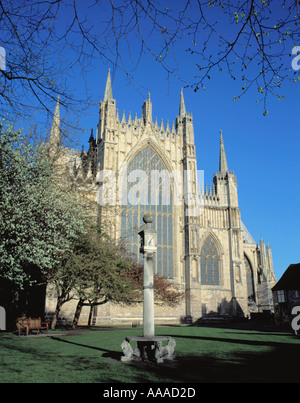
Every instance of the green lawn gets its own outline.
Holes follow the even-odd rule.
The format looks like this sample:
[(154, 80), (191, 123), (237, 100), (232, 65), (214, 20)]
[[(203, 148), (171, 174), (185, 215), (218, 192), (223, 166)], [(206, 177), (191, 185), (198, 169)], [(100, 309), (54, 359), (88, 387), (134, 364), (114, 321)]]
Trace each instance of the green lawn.
[(120, 344), (127, 335), (142, 335), (142, 328), (126, 329), (101, 329), (83, 330), (74, 335), (67, 336), (61, 333), (53, 333), (52, 337), (22, 337), (9, 333), (0, 333), (0, 349), (1, 383), (74, 383), (99, 383), (120, 382), (124, 383), (161, 382), (175, 383), (186, 382), (300, 382), (299, 368), (300, 356), (300, 338), (288, 333), (278, 331), (268, 332), (263, 331), (205, 327), (156, 327), (156, 335), (170, 335), (176, 339), (176, 360), (160, 364), (139, 362), (140, 363), (124, 363), (119, 360), (122, 354)]

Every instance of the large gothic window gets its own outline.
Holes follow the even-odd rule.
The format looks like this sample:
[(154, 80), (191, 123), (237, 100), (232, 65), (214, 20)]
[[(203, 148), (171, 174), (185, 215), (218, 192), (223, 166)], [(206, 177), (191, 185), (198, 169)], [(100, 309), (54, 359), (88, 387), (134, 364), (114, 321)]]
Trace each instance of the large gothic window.
[(146, 212), (150, 212), (154, 219), (151, 226), (157, 230), (157, 252), (155, 255), (155, 262), (156, 272), (161, 276), (165, 276), (169, 278), (173, 278), (173, 228), (172, 205), (172, 195), (168, 171), (162, 160), (154, 151), (150, 146), (146, 146), (134, 156), (128, 165), (127, 170), (127, 186), (122, 192), (121, 232), (122, 238), (127, 246), (128, 252), (137, 257), (140, 262), (143, 258), (139, 251), (140, 243), (140, 238), (138, 234), (143, 223), (143, 217)]
[(217, 249), (211, 237), (209, 235), (202, 246), (200, 259), (201, 269), (201, 283), (204, 285), (220, 285), (220, 257), (218, 253)]
[(244, 265), (246, 272), (247, 291), (248, 295), (248, 302), (255, 302), (255, 297), (253, 281), (253, 273), (250, 262), (246, 256), (244, 256)]

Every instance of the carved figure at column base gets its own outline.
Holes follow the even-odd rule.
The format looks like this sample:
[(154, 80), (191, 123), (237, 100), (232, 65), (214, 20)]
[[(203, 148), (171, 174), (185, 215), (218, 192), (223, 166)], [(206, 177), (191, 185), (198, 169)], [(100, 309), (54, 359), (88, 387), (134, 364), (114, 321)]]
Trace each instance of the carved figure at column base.
[(136, 359), (140, 359), (140, 350), (136, 348), (137, 349), (133, 349), (128, 341), (124, 340), (121, 345), (121, 347), (123, 351), (124, 356), (121, 357), (121, 361), (131, 361)]
[[(124, 356), (121, 357), (121, 361), (132, 361), (136, 360), (149, 361), (153, 361), (161, 364), (165, 360), (171, 360), (175, 358), (174, 352), (176, 344), (175, 340), (169, 336), (155, 336), (152, 338), (148, 337), (144, 337), (132, 336), (133, 337), (128, 337), (122, 342), (121, 347), (123, 350)], [(137, 341), (137, 348), (133, 349), (130, 344), (130, 341)], [(168, 344), (165, 346), (161, 345), (163, 341), (168, 341)]]

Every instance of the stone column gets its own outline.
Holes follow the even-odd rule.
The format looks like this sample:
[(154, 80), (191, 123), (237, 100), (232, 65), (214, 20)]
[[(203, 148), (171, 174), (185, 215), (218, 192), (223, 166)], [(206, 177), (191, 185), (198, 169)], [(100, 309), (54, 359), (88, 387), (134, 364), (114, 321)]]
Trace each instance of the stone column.
[(143, 337), (153, 337), (154, 335), (154, 285), (153, 262), (153, 253), (144, 253), (144, 268), (143, 291)]
[[(154, 317), (154, 260), (153, 255), (157, 250), (157, 232), (150, 227), (153, 220), (151, 215), (148, 212), (144, 217), (145, 228), (139, 232), (141, 239), (141, 243), (140, 252), (143, 253), (144, 259), (143, 282), (143, 336), (138, 336), (128, 337), (122, 342), (121, 347), (123, 350), (124, 356), (121, 357), (121, 361), (130, 361), (134, 360), (153, 361), (160, 363), (167, 359), (169, 360), (174, 358), (174, 352), (176, 341), (169, 336), (155, 336)], [(130, 344), (130, 341), (137, 341), (137, 349), (133, 349)], [(168, 341), (168, 345), (163, 347), (162, 342), (166, 340)]]
[(154, 218), (148, 213), (142, 218), (145, 224), (145, 228), (139, 234), (141, 238), (141, 245), (140, 252), (144, 254), (143, 287), (143, 333), (144, 337), (154, 337), (154, 262), (153, 255), (157, 249), (156, 245), (157, 237), (157, 232), (151, 228), (151, 224)]

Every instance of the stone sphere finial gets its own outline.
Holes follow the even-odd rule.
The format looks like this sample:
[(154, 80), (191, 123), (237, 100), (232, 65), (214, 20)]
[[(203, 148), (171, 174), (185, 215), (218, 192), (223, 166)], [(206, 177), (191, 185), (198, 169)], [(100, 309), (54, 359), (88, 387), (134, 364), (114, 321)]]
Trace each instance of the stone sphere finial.
[(149, 223), (149, 224), (153, 222), (153, 217), (150, 213), (146, 213), (143, 218), (143, 220), (146, 224)]

